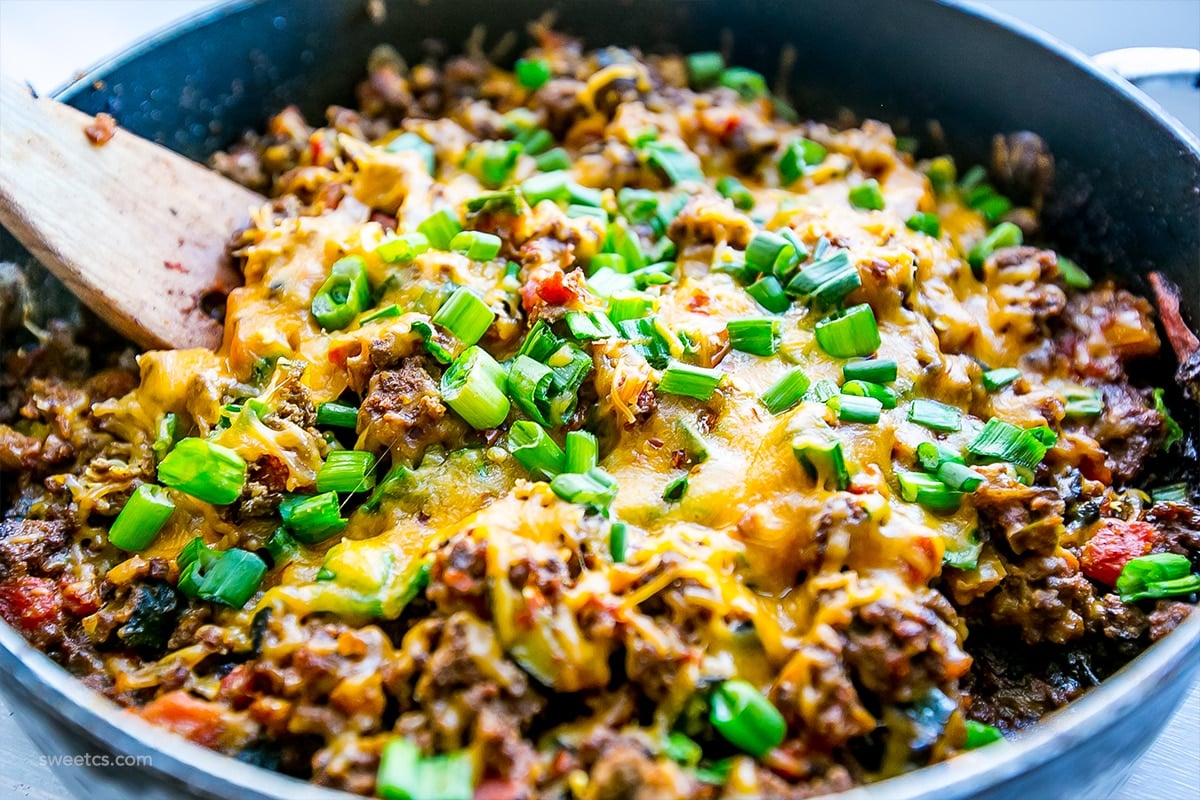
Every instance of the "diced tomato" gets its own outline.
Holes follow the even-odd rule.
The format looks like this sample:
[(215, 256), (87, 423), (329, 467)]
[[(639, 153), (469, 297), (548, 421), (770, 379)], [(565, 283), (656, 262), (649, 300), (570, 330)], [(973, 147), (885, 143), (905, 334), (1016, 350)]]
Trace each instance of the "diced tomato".
[(142, 708), (139, 713), (148, 722), (165, 728), (198, 744), (211, 748), (218, 747), (225, 724), (223, 718), (224, 708), (217, 704), (198, 699), (183, 691), (173, 691), (155, 699)]
[(46, 632), (61, 625), (62, 599), (55, 581), (44, 578), (22, 576), (0, 584), (0, 616), (13, 625), (29, 633)]
[(1101, 521), (1095, 533), (1084, 548), (1081, 561), (1084, 574), (1093, 579), (1110, 586), (1115, 584), (1124, 566), (1132, 559), (1149, 553), (1159, 534), (1153, 526), (1145, 522), (1107, 519)]
[(555, 270), (537, 286), (537, 295), (547, 303), (553, 305), (563, 305), (574, 299), (576, 293), (564, 284), (564, 275), (561, 271)]
[(498, 778), (490, 778), (482, 781), (475, 789), (473, 800), (518, 800), (526, 795), (526, 790), (524, 786), (516, 781)]

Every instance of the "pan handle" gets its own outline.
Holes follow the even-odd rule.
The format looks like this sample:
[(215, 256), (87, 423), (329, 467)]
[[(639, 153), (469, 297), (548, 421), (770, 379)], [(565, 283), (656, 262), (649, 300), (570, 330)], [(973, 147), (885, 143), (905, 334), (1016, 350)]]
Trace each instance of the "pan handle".
[(1113, 72), (1136, 85), (1152, 80), (1164, 80), (1176, 83), (1187, 83), (1200, 88), (1200, 50), (1189, 48), (1159, 47), (1131, 47), (1102, 52), (1092, 58), (1100, 66)]

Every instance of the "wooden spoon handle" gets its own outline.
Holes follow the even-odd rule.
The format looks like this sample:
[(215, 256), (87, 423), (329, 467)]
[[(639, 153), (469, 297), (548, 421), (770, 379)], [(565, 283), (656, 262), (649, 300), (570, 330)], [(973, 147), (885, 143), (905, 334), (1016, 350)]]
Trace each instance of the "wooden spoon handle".
[(8, 80), (0, 81), (0, 221), (20, 242), (87, 305), (121, 333), (144, 348), (218, 347), (223, 327), (208, 311), (242, 281), (226, 253), (231, 234), (249, 223), (250, 210), (266, 201), (259, 195), (167, 149), (121, 130), (102, 146), (92, 145), (83, 131), (93, 118), (53, 100), (35, 98), (28, 89)]

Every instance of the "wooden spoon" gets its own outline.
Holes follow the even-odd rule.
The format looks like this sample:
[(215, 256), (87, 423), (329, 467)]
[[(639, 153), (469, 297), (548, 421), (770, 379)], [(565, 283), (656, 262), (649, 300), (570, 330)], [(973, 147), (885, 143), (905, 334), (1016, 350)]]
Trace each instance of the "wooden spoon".
[(251, 210), (265, 202), (263, 197), (165, 148), (119, 129), (105, 145), (93, 145), (83, 131), (94, 119), (54, 100), (35, 97), (27, 87), (0, 80), (0, 221), (41, 262), (107, 323), (137, 344), (147, 348), (218, 347), (223, 326), (208, 312), (242, 281), (226, 253), (231, 234), (249, 223)]

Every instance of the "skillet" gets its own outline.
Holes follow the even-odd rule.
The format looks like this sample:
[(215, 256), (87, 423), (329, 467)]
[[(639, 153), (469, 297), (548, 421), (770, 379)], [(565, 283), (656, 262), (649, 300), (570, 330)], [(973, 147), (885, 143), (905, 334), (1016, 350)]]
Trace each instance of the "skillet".
[[(930, 0), (817, 2), (679, 0), (649, 4), (558, 2), (558, 27), (590, 41), (683, 51), (717, 48), (722, 28), (733, 32), (733, 61), (774, 74), (778, 51), (790, 42), (801, 54), (791, 84), (793, 100), (807, 117), (833, 117), (842, 106), (921, 136), (931, 151), (948, 150), (962, 162), (987, 162), (993, 133), (1029, 128), (1043, 137), (1056, 157), (1056, 181), (1044, 218), (1052, 241), (1097, 272), (1113, 271), (1140, 293), (1147, 290), (1143, 276), (1153, 266), (1181, 285), (1185, 314), (1196, 320), (1200, 306), (1200, 143), (1141, 96), (1050, 39), (967, 5)], [(61, 98), (90, 113), (109, 111), (126, 128), (200, 160), (290, 102), (319, 119), (327, 103), (350, 100), (367, 51), (384, 40), (411, 55), (430, 37), (461, 44), (475, 23), (487, 25), (489, 44), (544, 12), (548, 4), (526, 1), (501, 4), (457, 2), (453, 16), (435, 3), (389, 2), (384, 23), (371, 22), (360, 0), (260, 0), (229, 3), (152, 38), (64, 89)], [(1153, 739), (1200, 669), (1200, 616), (1195, 616), (1096, 690), (1009, 747), (970, 754), (843, 798), (1088, 797), (1105, 793)], [(333, 793), (250, 767), (162, 735), (94, 695), (0, 625), (0, 669), (12, 677), (4, 687), (41, 713), (117, 752), (150, 756), (156, 788), (138, 789), (143, 796), (177, 797), (182, 785), (212, 797), (333, 797)], [(944, 141), (930, 139), (923, 121), (938, 120)], [(3, 255), (12, 258), (11, 242), (3, 242)]]

